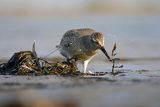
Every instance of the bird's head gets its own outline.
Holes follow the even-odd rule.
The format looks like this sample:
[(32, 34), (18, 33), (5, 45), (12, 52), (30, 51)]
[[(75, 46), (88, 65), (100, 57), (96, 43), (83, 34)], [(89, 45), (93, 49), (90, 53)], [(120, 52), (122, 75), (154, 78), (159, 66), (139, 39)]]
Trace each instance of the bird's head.
[(98, 32), (94, 32), (91, 36), (91, 40), (92, 44), (95, 48), (100, 49), (102, 47), (104, 47), (104, 37), (102, 33)]
[(102, 33), (98, 32), (94, 32), (91, 36), (91, 41), (94, 48), (99, 49), (104, 53), (109, 60), (111, 60), (111, 59), (108, 54), (104, 47), (104, 37)]

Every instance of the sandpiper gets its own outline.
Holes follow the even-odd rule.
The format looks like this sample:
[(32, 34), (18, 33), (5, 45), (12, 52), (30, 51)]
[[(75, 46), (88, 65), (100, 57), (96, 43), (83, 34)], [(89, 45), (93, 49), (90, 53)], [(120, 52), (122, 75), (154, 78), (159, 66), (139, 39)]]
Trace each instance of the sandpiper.
[[(67, 60), (68, 62), (71, 59), (79, 60), (83, 61), (84, 65), (84, 69), (83, 73), (87, 73), (87, 68), (88, 64), (92, 58), (96, 55), (97, 51), (100, 50), (104, 53), (109, 60), (111, 60), (104, 47), (104, 38), (103, 34), (92, 29), (88, 28), (84, 28), (80, 29), (73, 29), (66, 32), (63, 36), (61, 40), (60, 45), (56, 46), (58, 47), (60, 52)], [(89, 71), (88, 71), (89, 73), (91, 72)]]

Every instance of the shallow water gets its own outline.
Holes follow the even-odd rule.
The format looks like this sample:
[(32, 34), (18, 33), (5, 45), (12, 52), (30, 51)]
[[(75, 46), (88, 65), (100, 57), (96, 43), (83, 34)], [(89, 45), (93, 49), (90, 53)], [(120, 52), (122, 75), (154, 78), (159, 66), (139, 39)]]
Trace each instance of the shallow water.
[[(40, 56), (44, 56), (55, 49), (55, 46), (59, 43), (62, 36), (67, 30), (75, 28), (81, 28), (88, 27), (96, 29), (96, 30), (104, 33), (105, 37), (105, 41), (106, 47), (110, 54), (114, 42), (117, 42), (118, 46), (118, 55), (121, 57), (137, 58), (160, 57), (160, 51), (159, 42), (160, 38), (159, 33), (160, 35), (160, 29), (159, 31), (160, 25), (159, 16), (149, 16), (135, 17), (113, 16), (85, 16), (87, 17), (57, 18), (59, 17), (53, 18), (11, 18), (0, 18), (0, 49), (1, 51), (0, 56), (6, 58), (10, 57), (13, 53), (18, 51), (25, 50), (30, 50), (33, 42), (35, 39), (36, 43), (37, 52)], [(49, 57), (52, 57), (60, 54), (57, 52)]]
[[(93, 76), (77, 77), (44, 76), (18, 76), (0, 75), (0, 106), (5, 103), (14, 102), (23, 103), (23, 105), (31, 104), (28, 106), (33, 107), (37, 104), (49, 104), (53, 106), (53, 102), (57, 101), (61, 102), (66, 101), (71, 101), (83, 107), (156, 107), (160, 107), (160, 66), (160, 46), (160, 35), (160, 20), (159, 16), (151, 17), (124, 17), (120, 16), (116, 17), (112, 16), (104, 16), (100, 17), (88, 16), (87, 17), (61, 18), (35, 19), (37, 18), (0, 18), (0, 53), (1, 59), (9, 59), (14, 52), (25, 50), (31, 50), (33, 40), (36, 40), (36, 49), (39, 56), (44, 56), (56, 48), (54, 47), (59, 43), (64, 32), (72, 28), (90, 27), (98, 30), (104, 33), (106, 41), (106, 47), (110, 54), (115, 41), (118, 45), (117, 51), (118, 55), (122, 60), (116, 65), (124, 65), (124, 68), (118, 70), (123, 71), (124, 72), (116, 76), (108, 74), (97, 77)], [(94, 72), (111, 72), (111, 68), (112, 64), (108, 63), (100, 51), (99, 54), (90, 62), (88, 69)], [(57, 51), (49, 57), (61, 57)], [(80, 70), (82, 70), (82, 65), (78, 64)]]

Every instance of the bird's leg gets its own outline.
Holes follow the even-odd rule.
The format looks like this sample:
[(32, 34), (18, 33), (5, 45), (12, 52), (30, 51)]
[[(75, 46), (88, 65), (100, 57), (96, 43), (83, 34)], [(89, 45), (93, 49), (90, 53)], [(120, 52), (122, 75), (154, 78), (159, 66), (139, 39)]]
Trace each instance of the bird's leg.
[(78, 59), (76, 58), (72, 58), (74, 57), (70, 58), (67, 58), (67, 63), (71, 64), (75, 64), (76, 63)]
[(67, 63), (71, 63), (71, 60), (68, 58), (66, 59)]
[(87, 71), (87, 67), (89, 62), (90, 62), (91, 59), (87, 59), (89, 60), (85, 60), (84, 63), (84, 72), (82, 73), (88, 73), (93, 74), (93, 72), (89, 71)]
[(84, 69), (83, 73), (87, 73), (86, 69), (87, 71), (87, 65), (88, 67), (89, 60), (85, 60), (84, 63)]
[(74, 63), (76, 63), (78, 60), (78, 58), (76, 58), (73, 57), (69, 59)]

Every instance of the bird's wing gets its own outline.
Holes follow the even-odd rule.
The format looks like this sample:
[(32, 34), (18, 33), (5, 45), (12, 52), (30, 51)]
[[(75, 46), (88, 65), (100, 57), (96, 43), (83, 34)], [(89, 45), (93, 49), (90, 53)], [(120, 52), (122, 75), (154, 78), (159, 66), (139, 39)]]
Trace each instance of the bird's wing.
[(63, 38), (68, 37), (66, 38), (78, 37), (87, 36), (85, 35), (90, 35), (95, 32), (97, 32), (93, 29), (87, 28), (83, 28), (81, 29), (73, 29), (68, 31), (64, 34)]
[(80, 29), (75, 29), (76, 33), (77, 31), (78, 33), (81, 37), (84, 36), (90, 35), (95, 32), (97, 32), (93, 29), (87, 28), (84, 28)]

